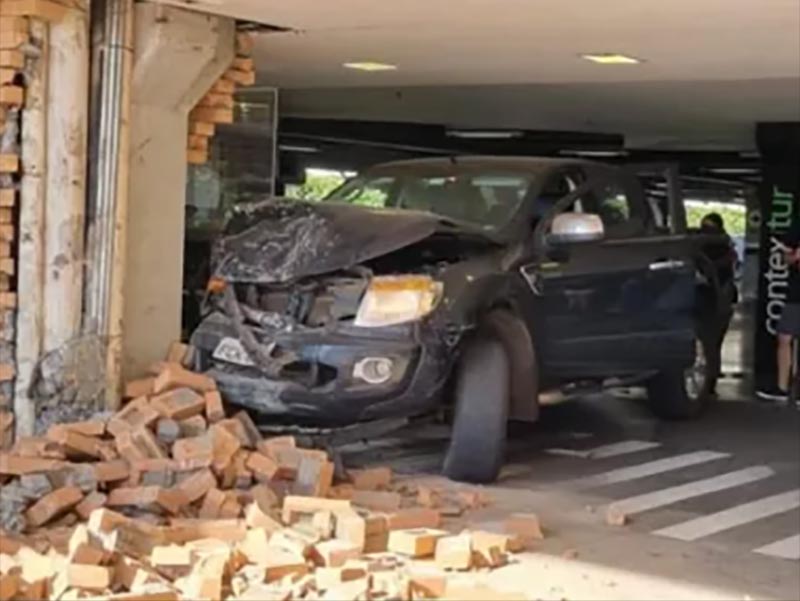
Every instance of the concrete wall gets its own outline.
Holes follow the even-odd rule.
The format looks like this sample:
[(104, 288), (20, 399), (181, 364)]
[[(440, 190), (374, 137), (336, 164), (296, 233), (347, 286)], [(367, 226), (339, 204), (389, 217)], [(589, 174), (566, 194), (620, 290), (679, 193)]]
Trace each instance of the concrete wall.
[(229, 66), (234, 56), (235, 23), (231, 20), (147, 3), (136, 4), (135, 27), (135, 52), (132, 89), (131, 146), (123, 320), (123, 376), (130, 377), (139, 375), (153, 362), (162, 359), (170, 342), (180, 337), (185, 199), (187, 171), (186, 148), (188, 129), (188, 113)]

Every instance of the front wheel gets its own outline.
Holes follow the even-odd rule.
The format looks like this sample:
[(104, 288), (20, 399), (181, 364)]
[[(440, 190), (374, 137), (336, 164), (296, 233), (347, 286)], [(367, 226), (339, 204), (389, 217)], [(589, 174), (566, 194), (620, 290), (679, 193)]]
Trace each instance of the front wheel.
[(699, 416), (707, 409), (714, 397), (717, 375), (714, 368), (715, 363), (712, 355), (715, 351), (710, 340), (697, 337), (696, 343), (696, 357), (693, 365), (683, 370), (676, 369), (663, 372), (653, 377), (647, 384), (648, 399), (652, 411), (659, 417), (672, 420), (684, 420)]
[(444, 475), (453, 480), (474, 483), (490, 483), (497, 479), (504, 461), (511, 378), (509, 357), (503, 344), (494, 337), (483, 335), (475, 338), (467, 344), (457, 368), (455, 386), (455, 411), (450, 444), (445, 460), (443, 470)]

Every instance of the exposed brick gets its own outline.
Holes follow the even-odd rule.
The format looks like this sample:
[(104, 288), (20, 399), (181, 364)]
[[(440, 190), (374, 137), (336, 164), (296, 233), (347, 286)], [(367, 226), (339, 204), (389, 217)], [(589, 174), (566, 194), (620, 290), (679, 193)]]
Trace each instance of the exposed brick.
[(123, 396), (129, 399), (148, 396), (152, 395), (155, 381), (155, 376), (149, 376), (147, 377), (127, 382), (125, 386)]
[(33, 457), (24, 457), (13, 455), (6, 453), (0, 453), (0, 475), (21, 475), (31, 473), (47, 472), (57, 470), (63, 466), (65, 462), (49, 459), (41, 459)]
[(51, 459), (62, 460), (66, 457), (60, 444), (44, 437), (22, 437), (16, 441), (12, 448), (12, 454), (24, 457), (33, 457), (43, 459)]
[(262, 560), (261, 565), (264, 570), (264, 581), (268, 583), (275, 582), (291, 574), (300, 575), (302, 576), (308, 572), (308, 567), (303, 556), (288, 550), (280, 548), (274, 546), (270, 546), (268, 554)]
[(60, 424), (65, 429), (86, 436), (99, 437), (104, 435), (106, 430), (106, 420), (102, 419), (92, 419), (90, 420)]
[(230, 463), (234, 455), (241, 447), (241, 443), (237, 437), (230, 433), (230, 431), (218, 424), (214, 424), (209, 430), (209, 434), (212, 438), (213, 452), (212, 466), (215, 471), (220, 472), (226, 468)]
[(52, 440), (62, 445), (66, 452), (68, 457), (75, 458), (84, 458), (88, 457), (97, 459), (101, 458), (101, 445), (99, 440), (91, 436), (87, 436), (75, 431), (68, 429), (61, 425), (55, 425), (48, 430), (47, 437)]
[(388, 547), (389, 551), (405, 555), (416, 558), (422, 558), (434, 555), (436, 547), (437, 540), (448, 534), (445, 531), (429, 529), (415, 529), (411, 530), (397, 530), (389, 533)]
[(79, 503), (75, 506), (75, 512), (82, 520), (88, 520), (92, 512), (96, 509), (102, 508), (105, 504), (107, 500), (107, 496), (104, 494), (97, 491), (90, 493)]
[(389, 530), (400, 530), (422, 528), (438, 529), (441, 524), (441, 517), (438, 511), (426, 508), (409, 508), (407, 509), (402, 509), (387, 516), (387, 526)]
[(247, 526), (243, 520), (229, 519), (202, 520), (192, 519), (173, 519), (170, 526), (163, 531), (168, 542), (179, 543), (202, 539), (213, 538), (229, 542), (238, 542), (244, 540), (247, 530)]
[(132, 431), (133, 441), (139, 448), (143, 450), (147, 457), (154, 459), (160, 459), (169, 457), (165, 451), (153, 434), (149, 428), (140, 427)]
[(177, 460), (206, 460), (210, 463), (213, 458), (213, 448), (212, 439), (209, 433), (204, 435), (191, 438), (185, 438), (177, 441), (172, 448), (172, 455)]
[(158, 394), (179, 388), (189, 388), (199, 393), (203, 393), (216, 390), (216, 384), (212, 379), (205, 375), (191, 372), (187, 370), (180, 365), (175, 363), (167, 363), (162, 368), (154, 384), (154, 393)]
[(179, 364), (185, 367), (188, 364), (187, 360), (190, 359), (190, 345), (177, 341), (173, 341), (170, 345), (165, 359), (167, 363)]
[(216, 519), (220, 517), (220, 511), (224, 502), (226, 501), (226, 494), (217, 489), (213, 488), (206, 493), (201, 506), (198, 515), (201, 519)]
[(95, 473), (95, 477), (98, 482), (108, 482), (124, 480), (129, 476), (129, 465), (127, 461), (121, 459), (112, 461), (95, 463), (93, 467)]
[(206, 420), (200, 415), (197, 415), (190, 418), (178, 421), (180, 427), (181, 437), (196, 437), (204, 434), (207, 430)]
[(376, 511), (397, 511), (400, 507), (402, 500), (401, 495), (395, 492), (373, 491), (364, 491), (356, 490), (353, 495), (352, 504)]
[(58, 517), (64, 513), (70, 510), (81, 501), (84, 495), (82, 491), (76, 487), (65, 487), (54, 491), (39, 500), (24, 513), (29, 526), (38, 527)]
[(326, 497), (332, 485), (334, 474), (334, 466), (332, 462), (309, 456), (305, 456), (301, 458), (296, 479), (292, 487), (292, 493), (299, 495)]
[(246, 462), (246, 467), (251, 470), (257, 479), (263, 480), (271, 480), (276, 477), (279, 471), (279, 466), (273, 459), (259, 452), (255, 452), (250, 454)]
[(246, 411), (239, 411), (234, 415), (234, 419), (238, 420), (242, 425), (249, 441), (242, 445), (249, 449), (255, 449), (259, 442), (261, 442), (262, 438), (260, 431), (250, 416)]
[(148, 401), (145, 397), (140, 397), (130, 402), (121, 410), (114, 415), (108, 422), (106, 426), (107, 431), (113, 436), (117, 437), (120, 433), (141, 427), (148, 427), (156, 421), (160, 416), (158, 412), (150, 406)]
[(186, 496), (190, 502), (194, 502), (200, 499), (207, 494), (210, 490), (215, 489), (217, 481), (213, 473), (208, 468), (197, 472), (191, 475), (180, 483), (178, 487)]
[(473, 561), (472, 541), (468, 533), (463, 535), (441, 537), (436, 541), (435, 552), (435, 561), (437, 566), (443, 569), (462, 570), (468, 570), (472, 567)]
[(209, 423), (215, 423), (225, 419), (225, 412), (221, 396), (217, 390), (205, 392), (204, 396), (206, 417)]
[(282, 519), (284, 523), (291, 524), (295, 522), (304, 514), (310, 515), (320, 511), (329, 511), (335, 514), (341, 512), (347, 512), (352, 510), (350, 502), (345, 500), (337, 500), (314, 497), (294, 496), (288, 496), (283, 500), (282, 513)]
[(70, 564), (64, 569), (59, 571), (53, 584), (53, 591), (66, 591), (68, 587), (83, 590), (100, 592), (110, 587), (112, 576), (111, 568), (93, 565)]
[(388, 467), (371, 468), (356, 470), (349, 470), (348, 475), (355, 489), (371, 491), (387, 488), (390, 486), (392, 479), (392, 470)]
[(267, 512), (261, 509), (257, 502), (253, 502), (246, 507), (245, 512), (245, 520), (248, 527), (265, 529), (270, 533), (276, 532), (282, 528), (281, 523)]
[(14, 435), (14, 414), (8, 411), (0, 411), (0, 451), (8, 450), (13, 445)]
[(108, 554), (102, 546), (102, 541), (95, 535), (91, 533), (85, 525), (81, 524), (75, 528), (69, 539), (67, 553), (70, 564), (81, 564), (98, 565), (104, 562)]
[(296, 439), (292, 436), (280, 436), (262, 440), (257, 445), (257, 450), (260, 452), (277, 460), (277, 451), (285, 449), (296, 449)]
[(526, 541), (535, 540), (540, 540), (544, 538), (540, 523), (537, 515), (532, 513), (519, 513), (509, 516), (504, 522), (504, 527), (506, 532), (519, 537)]
[(318, 565), (328, 567), (340, 567), (344, 565), (347, 560), (360, 558), (362, 548), (359, 546), (347, 541), (334, 539), (326, 541), (320, 542), (313, 547), (312, 556), (313, 561)]
[(176, 389), (167, 391), (152, 398), (150, 402), (151, 407), (157, 411), (161, 416), (171, 419), (178, 420), (188, 419), (196, 415), (201, 415), (205, 409), (205, 398), (190, 388), (178, 388)]

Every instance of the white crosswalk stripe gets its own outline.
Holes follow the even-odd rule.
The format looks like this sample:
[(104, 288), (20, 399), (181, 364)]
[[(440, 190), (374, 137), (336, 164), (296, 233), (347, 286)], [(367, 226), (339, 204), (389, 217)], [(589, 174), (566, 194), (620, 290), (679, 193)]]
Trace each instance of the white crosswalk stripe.
[(796, 560), (800, 560), (800, 533), (793, 536), (774, 542), (754, 550), (755, 553), (785, 559)]
[(627, 515), (631, 515), (676, 503), (685, 500), (758, 481), (774, 475), (774, 471), (766, 466), (755, 466), (749, 468), (713, 477), (659, 490), (617, 501), (611, 504), (611, 508), (616, 512)]
[(730, 454), (711, 451), (700, 451), (684, 454), (644, 463), (629, 467), (617, 469), (575, 481), (574, 485), (584, 488), (596, 487), (635, 480), (712, 461), (730, 457)]
[(800, 507), (800, 488), (736, 506), (728, 509), (655, 531), (654, 534), (685, 541), (692, 541), (759, 520), (793, 510)]
[(605, 445), (587, 450), (575, 450), (560, 448), (545, 449), (546, 453), (554, 455), (573, 456), (588, 459), (604, 459), (652, 449), (660, 447), (660, 443), (650, 441), (630, 440)]

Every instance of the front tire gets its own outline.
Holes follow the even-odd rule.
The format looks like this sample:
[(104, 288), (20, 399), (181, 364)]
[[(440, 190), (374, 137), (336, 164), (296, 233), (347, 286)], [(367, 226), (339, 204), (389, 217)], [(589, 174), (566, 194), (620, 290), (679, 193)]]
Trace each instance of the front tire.
[(715, 371), (713, 356), (714, 351), (712, 343), (707, 337), (697, 337), (696, 342), (697, 347), (695, 364), (685, 370), (675, 369), (660, 373), (647, 382), (648, 399), (652, 412), (661, 418), (671, 420), (685, 420), (697, 417), (704, 413), (713, 399), (718, 375)]
[(443, 470), (444, 475), (453, 480), (474, 483), (489, 483), (496, 480), (504, 462), (511, 379), (510, 359), (504, 346), (497, 338), (483, 333), (467, 343), (456, 371), (455, 390), (455, 411), (450, 444), (445, 460)]

